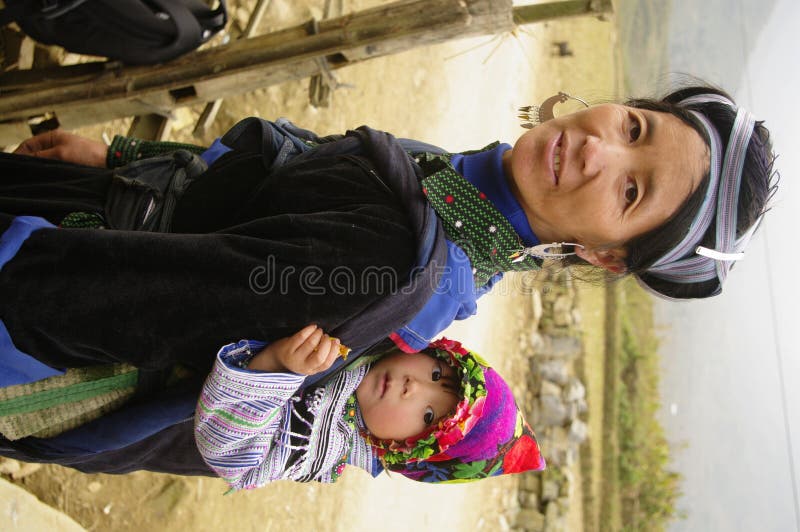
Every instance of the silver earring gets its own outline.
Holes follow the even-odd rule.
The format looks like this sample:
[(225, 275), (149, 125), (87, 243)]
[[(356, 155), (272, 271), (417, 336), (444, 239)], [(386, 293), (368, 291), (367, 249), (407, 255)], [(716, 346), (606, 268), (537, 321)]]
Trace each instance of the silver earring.
[[(528, 256), (544, 259), (557, 259), (577, 254), (577, 251), (567, 252), (563, 251), (564, 246), (573, 246), (574, 249), (580, 248), (585, 249), (583, 245), (575, 243), (562, 242), (560, 243), (555, 242), (547, 244), (540, 244), (535, 246), (524, 248), (514, 253), (508, 257), (514, 263), (522, 261)], [(560, 249), (556, 253), (549, 250), (556, 247)]]
[(553, 109), (557, 103), (563, 103), (570, 99), (578, 101), (588, 108), (589, 106), (587, 102), (580, 98), (572, 96), (564, 92), (559, 93), (546, 99), (541, 105), (532, 105), (520, 107), (518, 116), (523, 122), (521, 126), (527, 129), (531, 129), (537, 125), (554, 118), (554, 114)]

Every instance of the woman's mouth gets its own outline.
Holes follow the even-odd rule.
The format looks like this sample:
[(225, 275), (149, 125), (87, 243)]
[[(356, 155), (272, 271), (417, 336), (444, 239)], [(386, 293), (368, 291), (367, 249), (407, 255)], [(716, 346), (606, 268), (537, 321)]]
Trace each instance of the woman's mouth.
[(556, 145), (553, 160), (553, 164), (554, 174), (556, 178), (556, 182), (557, 184), (560, 173), (561, 153), (561, 142), (559, 138), (559, 142)]
[(561, 172), (562, 160), (562, 152), (564, 137), (563, 132), (556, 137), (551, 139), (548, 143), (546, 152), (547, 156), (546, 163), (549, 167), (553, 176), (553, 184), (558, 187)]

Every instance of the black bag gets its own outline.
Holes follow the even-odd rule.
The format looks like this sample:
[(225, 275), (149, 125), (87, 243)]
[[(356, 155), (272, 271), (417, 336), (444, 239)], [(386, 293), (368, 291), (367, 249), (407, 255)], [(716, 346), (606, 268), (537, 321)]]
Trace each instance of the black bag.
[(15, 21), (26, 34), (43, 44), (58, 45), (71, 52), (107, 57), (129, 64), (153, 64), (167, 61), (195, 49), (224, 27), (228, 19), (224, 0), (220, 0), (217, 9), (210, 9), (202, 0), (5, 0), (6, 8), (0, 12), (0, 26)]
[(111, 229), (160, 232), (170, 232), (173, 213), (177, 202), (192, 181), (207, 170), (207, 165), (200, 157), (185, 150), (177, 150), (162, 156), (143, 159), (115, 169), (109, 190), (105, 210), (106, 226)]

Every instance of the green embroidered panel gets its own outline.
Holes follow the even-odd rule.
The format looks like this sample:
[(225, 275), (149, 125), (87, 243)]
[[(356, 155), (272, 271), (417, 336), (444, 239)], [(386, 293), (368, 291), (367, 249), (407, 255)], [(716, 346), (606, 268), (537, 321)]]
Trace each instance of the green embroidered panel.
[[(521, 239), (510, 223), (481, 191), (457, 172), (450, 162), (450, 154), (438, 155), (426, 153), (418, 156), (417, 161), (426, 173), (421, 182), (424, 193), (443, 223), (447, 238), (461, 247), (466, 253), (472, 265), (476, 287), (482, 287), (495, 273), (511, 271), (526, 271), (539, 269), (539, 263), (530, 255), (520, 259), (517, 253), (524, 247)], [(494, 148), (495, 144), (484, 149)]]

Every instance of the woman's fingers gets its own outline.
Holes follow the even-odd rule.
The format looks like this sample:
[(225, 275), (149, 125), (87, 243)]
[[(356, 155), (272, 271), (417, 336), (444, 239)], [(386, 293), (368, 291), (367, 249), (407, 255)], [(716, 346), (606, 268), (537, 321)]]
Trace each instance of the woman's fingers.
[(27, 139), (20, 144), (14, 151), (15, 154), (20, 154), (34, 156), (39, 152), (52, 148), (54, 144), (53, 141), (53, 134), (49, 131)]

